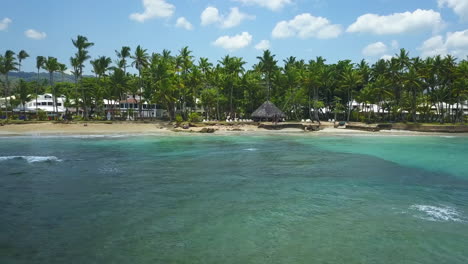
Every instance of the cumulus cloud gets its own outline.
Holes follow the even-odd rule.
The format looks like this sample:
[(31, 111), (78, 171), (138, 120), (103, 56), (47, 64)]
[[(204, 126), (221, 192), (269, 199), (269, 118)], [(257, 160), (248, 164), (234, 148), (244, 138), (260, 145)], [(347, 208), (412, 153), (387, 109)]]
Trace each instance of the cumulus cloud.
[(296, 36), (300, 38), (304, 39), (312, 37), (322, 39), (326, 39), (335, 38), (339, 36), (343, 31), (341, 25), (333, 24), (327, 19), (322, 17), (315, 17), (308, 13), (304, 13), (296, 16), (292, 20), (286, 21), (282, 21), (278, 22), (272, 32), (272, 36), (275, 38), (287, 38)]
[(366, 14), (361, 16), (351, 25), (347, 28), (347, 32), (352, 33), (367, 33), (379, 35), (401, 34), (402, 33), (416, 32), (426, 30), (435, 30), (440, 29), (443, 25), (443, 21), (440, 13), (430, 10), (424, 10), (418, 9), (413, 12), (396, 13), (386, 16), (382, 16), (375, 14)]
[(447, 7), (448, 7), (454, 10), (454, 11), (462, 20), (467, 21), (468, 21), (468, 1), (466, 0), (438, 0), (438, 4), (440, 8)]
[(424, 57), (440, 55), (445, 55), (450, 54), (457, 57), (462, 58), (468, 56), (468, 30), (463, 30), (465, 31), (448, 32), (445, 37), (440, 35), (434, 36), (425, 41), (419, 49), (421, 52), (421, 56)]
[(26, 37), (37, 40), (41, 40), (46, 38), (47, 36), (48, 35), (44, 32), (40, 32), (36, 30), (32, 29), (29, 29), (24, 32), (24, 33)]
[(262, 40), (257, 44), (255, 45), (255, 49), (260, 50), (266, 50), (270, 48), (271, 46), (270, 41), (266, 40)]
[(202, 12), (200, 17), (201, 19), (201, 25), (204, 26), (211, 24), (216, 23), (220, 21), (220, 16), (219, 11), (217, 8), (209, 6)]
[(216, 7), (208, 6), (202, 13), (200, 17), (201, 19), (201, 25), (205, 26), (212, 24), (216, 24), (222, 28), (231, 28), (239, 25), (245, 20), (249, 19), (253, 19), (256, 17), (240, 12), (238, 8), (236, 7), (230, 9), (230, 13), (227, 16), (220, 14), (219, 10)]
[(387, 61), (390, 61), (394, 56), (386, 54), (387, 55), (384, 55), (380, 58)]
[(188, 30), (193, 30), (193, 25), (184, 17), (179, 17), (176, 22), (176, 27), (181, 28)]
[(142, 0), (143, 5), (145, 10), (141, 13), (133, 13), (129, 16), (130, 18), (131, 19), (142, 23), (149, 19), (158, 18), (163, 18), (170, 17), (174, 14), (175, 6), (169, 3), (168, 3), (164, 0)]
[(256, 5), (262, 7), (267, 8), (271, 10), (276, 11), (281, 9), (286, 5), (290, 4), (293, 2), (290, 0), (233, 0), (239, 2), (240, 2), (247, 5)]
[(233, 51), (249, 46), (252, 41), (252, 35), (251, 35), (247, 32), (241, 32), (243, 33), (232, 36), (228, 36), (226, 35), (220, 37), (213, 42), (213, 45), (224, 48), (225, 49), (229, 51)]
[(398, 41), (394, 40), (393, 40), (388, 44), (386, 44), (382, 42), (378, 42), (372, 43), (368, 45), (362, 50), (362, 54), (367, 57), (372, 57), (381, 56), (381, 58), (386, 58), (391, 57), (393, 56), (386, 54), (391, 50), (398, 50), (399, 46), (399, 45)]
[(387, 52), (388, 48), (383, 42), (377, 42), (375, 43), (369, 44), (369, 45), (365, 47), (362, 51), (362, 55), (370, 57), (374, 56), (381, 55)]
[(5, 18), (1, 20), (0, 23), (0, 31), (3, 31), (8, 29), (10, 23), (11, 25), (12, 21), (10, 18)]

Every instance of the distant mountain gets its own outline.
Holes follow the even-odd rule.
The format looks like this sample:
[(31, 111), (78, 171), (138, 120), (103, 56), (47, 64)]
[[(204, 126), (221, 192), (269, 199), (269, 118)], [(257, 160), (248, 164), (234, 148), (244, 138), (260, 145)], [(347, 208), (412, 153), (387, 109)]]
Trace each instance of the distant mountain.
[[(35, 81), (37, 80), (37, 73), (31, 72), (10, 72), (8, 76), (11, 82), (15, 82), (22, 78), (23, 79), (28, 82)], [(54, 81), (57, 82), (74, 82), (74, 76), (72, 75), (67, 74), (63, 74), (63, 80), (62, 78), (62, 74), (60, 73), (54, 73)], [(41, 72), (39, 75), (39, 79), (42, 80), (44, 79), (48, 81), (49, 79), (49, 73)], [(92, 76), (83, 76), (86, 77), (94, 77)], [(2, 78), (3, 81), (3, 75), (1, 78)]]

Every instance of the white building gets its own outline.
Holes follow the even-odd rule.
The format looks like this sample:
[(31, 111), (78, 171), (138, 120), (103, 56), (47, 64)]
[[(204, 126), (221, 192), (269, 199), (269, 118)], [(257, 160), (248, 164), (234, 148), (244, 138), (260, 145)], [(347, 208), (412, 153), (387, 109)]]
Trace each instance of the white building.
[(66, 108), (64, 105), (66, 98), (63, 96), (57, 97), (56, 103), (57, 108), (55, 108), (55, 103), (52, 94), (46, 94), (42, 95), (38, 95), (37, 100), (37, 106), (36, 103), (36, 98), (32, 97), (23, 107), (22, 103), (12, 110), (15, 112), (20, 112), (25, 111), (29, 113), (35, 113), (36, 109), (44, 111), (49, 115), (53, 115), (57, 109), (58, 114), (62, 114), (66, 112)]

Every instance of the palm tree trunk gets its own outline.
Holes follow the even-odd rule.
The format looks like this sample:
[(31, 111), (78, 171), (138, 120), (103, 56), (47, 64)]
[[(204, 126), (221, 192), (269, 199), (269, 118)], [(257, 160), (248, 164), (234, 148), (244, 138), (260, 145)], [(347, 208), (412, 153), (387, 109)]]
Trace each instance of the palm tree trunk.
[(348, 90), (348, 112), (347, 117), (347, 121), (348, 123), (350, 119), (350, 115), (352, 104), (350, 92), (349, 88)]
[(35, 100), (36, 112), (36, 120), (38, 117), (38, 96), (39, 80), (39, 67), (38, 70), (37, 78), (36, 91), (36, 96)]
[(412, 114), (413, 122), (417, 122), (416, 117), (416, 93), (413, 88), (412, 91), (412, 109), (413, 107), (412, 112)]
[(83, 86), (81, 86), (81, 90), (82, 94), (83, 105), (84, 119), (87, 120), (88, 120), (88, 111), (86, 103), (84, 90)]
[(7, 121), (8, 119), (8, 112), (9, 98), (8, 100), (9, 92), (9, 86), (8, 71), (5, 75), (6, 85), (5, 96), (5, 100), (6, 116)]
[(320, 125), (319, 113), (317, 108), (318, 102), (318, 88), (315, 88), (314, 91), (314, 99), (313, 97), (314, 103), (314, 118)]
[(78, 99), (78, 79), (76, 75), (75, 76), (75, 113), (77, 117), (78, 115), (79, 110)]
[(233, 112), (233, 86), (231, 83), (230, 88), (230, 118), (232, 118)]

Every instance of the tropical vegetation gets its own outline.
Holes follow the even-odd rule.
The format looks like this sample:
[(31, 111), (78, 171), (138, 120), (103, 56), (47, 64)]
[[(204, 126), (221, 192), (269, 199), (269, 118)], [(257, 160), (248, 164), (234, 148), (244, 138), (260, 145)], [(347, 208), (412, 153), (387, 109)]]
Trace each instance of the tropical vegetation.
[[(273, 102), (292, 120), (309, 119), (318, 121), (332, 119), (374, 122), (466, 122), (461, 105), (468, 100), (468, 59), (459, 60), (450, 55), (424, 58), (411, 57), (404, 48), (390, 60), (380, 59), (371, 65), (364, 60), (356, 63), (346, 59), (330, 64), (321, 56), (307, 61), (291, 57), (286, 58), (280, 62), (270, 50), (265, 50), (249, 70), (243, 58), (227, 55), (214, 63), (203, 57), (196, 59), (188, 47), (183, 47), (176, 55), (165, 49), (159, 53), (137, 46), (134, 50), (126, 46), (115, 51), (117, 58), (102, 56), (92, 59), (88, 50), (95, 45), (82, 35), (71, 41), (77, 52), (70, 59), (69, 63), (74, 82), (64, 82), (64, 76), (67, 66), (53, 57), (36, 56), (37, 79), (29, 82), (16, 82), (13, 88), (8, 75), (14, 71), (20, 72), (22, 64), (30, 55), (23, 50), (17, 54), (9, 49), (0, 56), (0, 87), (6, 100), (7, 108), (12, 109), (12, 105), (30, 100), (45, 92), (51, 93), (55, 96), (65, 95), (69, 107), (73, 107), (78, 115), (78, 109), (82, 109), (84, 118), (101, 118), (105, 116), (104, 99), (120, 101), (132, 98), (139, 103), (138, 116), (142, 117), (142, 102), (154, 104), (168, 112), (167, 118), (174, 120), (179, 114), (182, 119), (197, 119), (192, 113), (197, 109), (204, 108), (205, 119), (246, 118), (266, 100)], [(87, 60), (91, 64), (94, 77), (85, 77), (83, 73)], [(362, 110), (371, 105), (378, 107), (364, 112), (354, 109), (357, 102)], [(41, 69), (50, 75), (47, 81), (40, 78)], [(57, 82), (56, 73), (62, 73), (62, 82)], [(16, 102), (9, 102), (10, 95), (15, 95)], [(129, 72), (130, 66), (135, 70)]]

